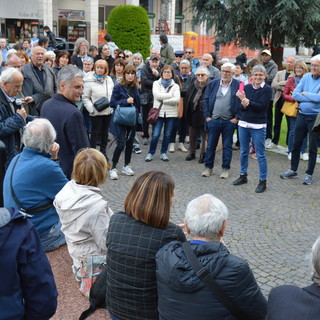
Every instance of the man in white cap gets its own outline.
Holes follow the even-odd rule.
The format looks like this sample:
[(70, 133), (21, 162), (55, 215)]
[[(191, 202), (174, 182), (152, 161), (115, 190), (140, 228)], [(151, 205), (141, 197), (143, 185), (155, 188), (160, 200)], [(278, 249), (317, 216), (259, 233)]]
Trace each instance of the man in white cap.
[[(270, 50), (266, 49), (261, 52), (261, 61), (266, 70), (266, 75), (267, 73), (265, 80), (266, 83), (271, 86), (272, 82), (276, 75), (278, 71), (278, 65), (272, 60), (272, 56)], [(272, 145), (272, 126), (273, 114), (272, 110), (273, 106), (273, 98), (272, 96), (268, 109), (267, 121), (266, 140), (266, 146), (268, 149), (268, 146)], [(273, 91), (273, 95), (274, 97), (274, 93)]]

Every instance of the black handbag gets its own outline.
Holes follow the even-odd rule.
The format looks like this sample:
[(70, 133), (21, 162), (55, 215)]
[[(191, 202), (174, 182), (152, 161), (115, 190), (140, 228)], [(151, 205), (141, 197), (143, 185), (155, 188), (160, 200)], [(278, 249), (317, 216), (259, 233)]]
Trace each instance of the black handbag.
[(108, 98), (107, 97), (103, 97), (101, 98), (96, 101), (95, 101), (93, 105), (95, 109), (99, 112), (100, 112), (106, 109), (106, 108), (110, 107), (110, 103)]
[(247, 315), (237, 306), (235, 302), (230, 299), (216, 282), (212, 276), (209, 272), (199, 261), (197, 257), (194, 253), (188, 241), (185, 241), (182, 245), (187, 258), (191, 266), (194, 270), (201, 281), (203, 281), (213, 294), (231, 313), (235, 318), (240, 320), (244, 320), (248, 319), (248, 315)]
[(107, 99), (108, 94), (108, 90), (107, 81), (106, 82), (106, 93), (107, 91), (106, 97), (103, 97), (94, 102), (93, 107), (99, 112), (103, 111), (104, 110), (109, 107), (110, 107), (110, 102), (108, 98)]

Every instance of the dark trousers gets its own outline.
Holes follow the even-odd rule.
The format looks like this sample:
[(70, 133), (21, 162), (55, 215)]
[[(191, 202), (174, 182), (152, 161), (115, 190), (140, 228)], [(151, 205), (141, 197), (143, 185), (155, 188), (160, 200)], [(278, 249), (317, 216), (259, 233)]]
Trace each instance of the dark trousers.
[(148, 139), (150, 137), (149, 132), (149, 125), (147, 121), (147, 119), (150, 109), (154, 106), (152, 105), (154, 104), (150, 103), (146, 105), (143, 105), (142, 108), (142, 113), (143, 125), (142, 123), (143, 131), (143, 137)]
[(266, 135), (266, 139), (272, 139), (272, 135), (273, 117), (273, 100), (271, 100), (268, 107), (267, 114), (267, 122)]
[(100, 146), (100, 150), (105, 156), (106, 154), (106, 149), (108, 142), (108, 134), (110, 121), (112, 117), (112, 115), (105, 115), (101, 116), (96, 116), (90, 117), (91, 119), (91, 137), (90, 142), (91, 148), (96, 148), (99, 136), (101, 136)]
[[(284, 114), (281, 112), (281, 108), (282, 108), (285, 101), (283, 98), (280, 98), (277, 102), (275, 106), (275, 111), (273, 133), (273, 137), (272, 142), (277, 145), (278, 145), (279, 140), (280, 136), (282, 119)], [(287, 117), (287, 137), (286, 142), (288, 145), (288, 134), (290, 130), (290, 123)]]
[(307, 174), (312, 175), (316, 164), (318, 143), (319, 137), (315, 134), (312, 131), (317, 115), (305, 115), (298, 113), (296, 123), (294, 135), (294, 139), (293, 146), (291, 164), (291, 168), (293, 171), (297, 171), (299, 164), (301, 147), (306, 136), (309, 132), (309, 156), (308, 167), (306, 171)]
[(179, 143), (184, 143), (187, 133), (188, 123), (187, 125), (187, 120), (183, 117), (177, 119), (176, 124), (173, 129), (172, 132), (170, 140), (170, 143), (174, 143), (176, 139), (176, 135), (178, 131), (179, 134)]
[(112, 158), (113, 168), (115, 168), (118, 162), (122, 151), (125, 149), (125, 160), (124, 162), (125, 166), (129, 164), (130, 164), (131, 160), (132, 151), (134, 138), (135, 136), (135, 127), (119, 126), (117, 126), (117, 144)]
[(203, 126), (201, 127), (195, 127), (189, 126), (189, 139), (190, 147), (189, 149), (190, 153), (196, 153), (197, 140), (200, 134), (201, 138), (201, 145), (200, 152), (201, 154), (205, 152), (206, 136), (206, 131), (205, 131)]

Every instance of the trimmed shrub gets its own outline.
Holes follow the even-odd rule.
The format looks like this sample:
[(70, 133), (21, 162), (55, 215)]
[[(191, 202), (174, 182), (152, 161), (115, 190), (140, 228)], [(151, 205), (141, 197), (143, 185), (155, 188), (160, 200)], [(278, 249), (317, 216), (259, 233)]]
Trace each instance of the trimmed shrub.
[(107, 33), (111, 35), (113, 40), (120, 49), (125, 50), (129, 50), (133, 53), (139, 52), (143, 55), (144, 59), (149, 56), (151, 43), (150, 34), (150, 26), (148, 17), (147, 13), (145, 9), (139, 6), (127, 5), (120, 5), (112, 10), (108, 18), (108, 29)]

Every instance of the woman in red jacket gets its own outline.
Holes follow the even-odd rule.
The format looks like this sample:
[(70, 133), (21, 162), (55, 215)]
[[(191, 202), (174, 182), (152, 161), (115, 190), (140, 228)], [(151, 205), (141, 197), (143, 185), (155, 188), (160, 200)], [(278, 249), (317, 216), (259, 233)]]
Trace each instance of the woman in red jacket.
[[(282, 95), (285, 100), (291, 102), (295, 102), (295, 101), (292, 97), (292, 93), (304, 75), (304, 74), (308, 72), (308, 68), (304, 61), (298, 61), (295, 66), (294, 69), (294, 76), (288, 78), (283, 92)], [(291, 154), (293, 146), (294, 133), (295, 129), (296, 117), (288, 116), (287, 117), (287, 121), (289, 121), (289, 125), (288, 146), (288, 159), (291, 160)], [(307, 145), (307, 136), (304, 141), (300, 151), (302, 155), (306, 153)]]

